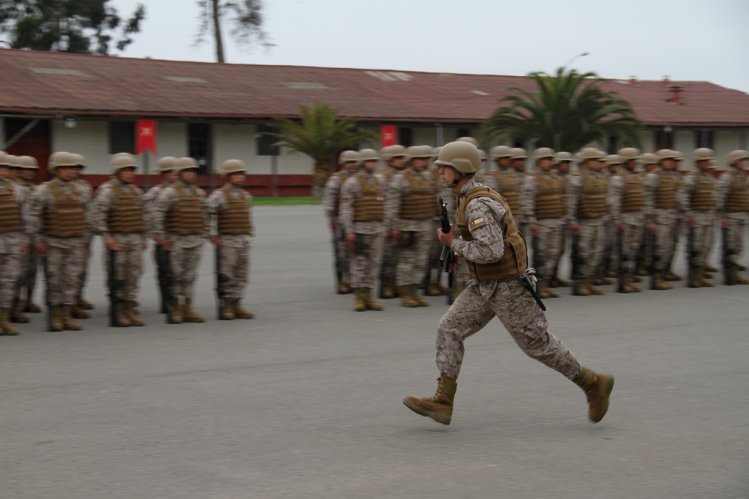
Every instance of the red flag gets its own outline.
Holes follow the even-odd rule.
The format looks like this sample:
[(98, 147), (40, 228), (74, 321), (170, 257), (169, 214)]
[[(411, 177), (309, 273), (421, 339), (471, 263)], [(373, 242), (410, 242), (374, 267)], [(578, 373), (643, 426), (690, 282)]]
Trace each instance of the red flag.
[(381, 142), (383, 147), (397, 144), (397, 127), (393, 125), (380, 125), (381, 138)]
[(140, 155), (147, 150), (155, 155), (157, 151), (156, 123), (154, 120), (136, 120), (136, 154)]

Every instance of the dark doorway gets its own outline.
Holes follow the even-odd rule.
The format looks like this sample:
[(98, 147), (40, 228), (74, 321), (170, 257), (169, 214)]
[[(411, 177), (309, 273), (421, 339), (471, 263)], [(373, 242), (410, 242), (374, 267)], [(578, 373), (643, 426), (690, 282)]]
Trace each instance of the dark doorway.
[(4, 142), (6, 143), (11, 140), (33, 122), (37, 122), (15, 141), (6, 151), (9, 154), (20, 156), (25, 155), (35, 157), (39, 165), (39, 172), (37, 176), (37, 181), (41, 181), (48, 178), (47, 171), (47, 162), (51, 152), (51, 130), (50, 121), (45, 119), (5, 118), (5, 133)]

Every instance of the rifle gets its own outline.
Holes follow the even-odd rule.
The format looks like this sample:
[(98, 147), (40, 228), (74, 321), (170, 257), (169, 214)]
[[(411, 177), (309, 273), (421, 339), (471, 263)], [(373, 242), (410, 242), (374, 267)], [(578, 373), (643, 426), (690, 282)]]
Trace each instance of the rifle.
[(225, 302), (225, 284), (227, 279), (226, 276), (221, 273), (221, 256), (220, 245), (215, 245), (214, 261), (215, 283), (215, 289), (217, 300), (217, 318), (220, 320), (227, 320), (223, 313)]
[(157, 272), (157, 282), (159, 290), (160, 304), (160, 313), (164, 314), (167, 313), (167, 306), (165, 298), (165, 277), (166, 271), (164, 268), (164, 258), (163, 254), (165, 250), (161, 246), (157, 244), (154, 249)]
[(572, 294), (575, 295), (578, 293), (581, 267), (579, 247), (579, 242), (580, 236), (574, 232), (572, 233), (571, 250), (571, 273), (572, 287), (571, 285)]
[(626, 265), (623, 248), (623, 229), (621, 230), (616, 229), (616, 253), (618, 265), (617, 266), (617, 292), (624, 292), (626, 285), (625, 279)]
[(46, 315), (47, 331), (52, 331), (52, 309), (51, 300), (50, 279), (48, 263), (48, 255), (41, 256), (43, 269), (45, 280), (45, 295)]
[(735, 251), (730, 247), (729, 230), (726, 226), (721, 228), (722, 242), (722, 264), (724, 275), (724, 285), (735, 285), (736, 281), (732, 272), (733, 268), (733, 263), (731, 257), (735, 255)]
[(343, 267), (341, 261), (341, 256), (339, 252), (339, 241), (341, 238), (345, 238), (345, 232), (338, 226), (331, 240), (333, 248), (334, 260), (333, 265), (335, 281), (335, 289), (337, 294), (340, 293), (340, 286), (343, 276)]
[(537, 293), (536, 288), (534, 284), (531, 280), (530, 276), (535, 273), (535, 269), (528, 269), (521, 274), (519, 278), (522, 283), (532, 296), (540, 308), (544, 311), (546, 311), (546, 308), (540, 297)]
[(166, 317), (166, 322), (170, 323), (171, 310), (173, 301), (172, 289), (174, 280), (173, 278), (170, 260), (170, 252), (160, 246), (161, 251), (157, 255), (159, 262), (158, 266), (161, 270), (160, 281), (160, 285), (162, 296), (162, 303)]
[[(440, 267), (443, 272), (448, 272), (448, 280), (447, 303), (451, 305), (453, 300), (452, 293), (455, 277), (453, 268), (454, 255), (452, 250), (450, 247), (443, 245), (440, 257)], [(447, 205), (440, 196), (438, 197), (440, 208), (440, 223), (442, 232), (447, 235), (451, 230), (451, 226), (447, 210)]]
[(689, 273), (689, 280), (688, 284), (692, 287), (697, 287), (696, 276), (696, 272), (697, 266), (695, 265), (695, 261), (698, 254), (698, 251), (694, 243), (694, 224), (688, 225), (687, 242), (688, 265), (690, 270)]

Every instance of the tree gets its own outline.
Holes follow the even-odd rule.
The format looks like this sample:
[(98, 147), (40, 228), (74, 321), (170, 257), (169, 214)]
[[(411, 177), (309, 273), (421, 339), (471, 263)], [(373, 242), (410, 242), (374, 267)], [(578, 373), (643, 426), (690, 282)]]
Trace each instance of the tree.
[(200, 9), (200, 25), (196, 40), (198, 44), (203, 42), (207, 33), (212, 32), (215, 45), (217, 62), (221, 63), (225, 62), (225, 56), (222, 32), (222, 21), (227, 18), (231, 21), (232, 27), (230, 33), (240, 45), (248, 45), (255, 39), (268, 48), (272, 45), (267, 39), (267, 35), (262, 28), (264, 20), (262, 9), (262, 0), (198, 0), (198, 5)]
[(484, 141), (494, 143), (501, 139), (521, 139), (536, 145), (552, 147), (556, 150), (576, 151), (588, 143), (596, 141), (605, 142), (611, 137), (616, 137), (624, 143), (639, 146), (639, 134), (641, 123), (628, 102), (615, 93), (602, 90), (595, 72), (579, 73), (573, 69), (568, 72), (561, 66), (553, 76), (542, 72), (534, 72), (529, 75), (536, 87), (534, 91), (513, 87), (507, 96), (500, 100), (500, 105), (482, 126)]
[(284, 119), (276, 119), (276, 125), (279, 131), (276, 135), (279, 139), (279, 145), (310, 156), (314, 160), (313, 173), (313, 196), (320, 197), (327, 179), (333, 171), (337, 155), (344, 149), (354, 147), (363, 141), (374, 140), (375, 136), (370, 132), (358, 129), (356, 123), (347, 119), (339, 119), (337, 110), (331, 106), (323, 103), (315, 103), (310, 107), (300, 106), (300, 120)]
[(109, 54), (112, 43), (118, 51), (124, 50), (132, 41), (132, 35), (140, 31), (140, 24), (145, 16), (145, 7), (139, 3), (130, 19), (122, 19), (114, 7), (108, 5), (111, 0), (0, 0), (0, 33), (8, 36), (11, 47), (50, 51), (89, 53), (104, 55)]

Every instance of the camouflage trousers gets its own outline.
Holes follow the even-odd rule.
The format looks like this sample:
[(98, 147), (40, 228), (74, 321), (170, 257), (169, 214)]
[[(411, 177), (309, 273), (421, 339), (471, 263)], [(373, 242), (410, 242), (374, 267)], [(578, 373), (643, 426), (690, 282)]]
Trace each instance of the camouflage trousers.
[(26, 253), (22, 257), (20, 274), (19, 274), (16, 292), (16, 297), (25, 299), (27, 293), (31, 294), (35, 288), (38, 269), (38, 256), (32, 240)]
[(84, 248), (82, 258), (82, 263), (79, 272), (78, 277), (78, 281), (76, 287), (76, 297), (80, 297), (83, 296), (83, 290), (86, 284), (88, 277), (88, 269), (90, 257), (90, 248), (92, 237), (88, 236), (85, 239)]
[(197, 245), (189, 245), (181, 244), (180, 236), (169, 235), (173, 245), (170, 255), (170, 263), (173, 280), (172, 294), (175, 299), (180, 298), (187, 298), (192, 299), (194, 284), (196, 280), (196, 271), (199, 265), (202, 249), (202, 243)]
[(687, 257), (690, 266), (701, 267), (707, 263), (707, 256), (712, 244), (712, 238), (714, 237), (713, 228), (715, 221), (715, 213), (711, 211), (709, 212), (698, 212), (693, 216), (694, 222), (692, 226), (687, 225), (688, 249), (688, 253)]
[(223, 293), (225, 298), (236, 299), (241, 299), (248, 281), (249, 274), (250, 252), (250, 241), (246, 238), (246, 242), (241, 246), (233, 246), (222, 245), (215, 249), (219, 254), (219, 272), (223, 280)]
[(616, 264), (619, 264), (618, 259), (619, 251), (621, 251), (622, 265), (626, 273), (634, 273), (637, 259), (640, 249), (644, 228), (644, 214), (641, 212), (633, 212), (631, 213), (623, 213), (621, 217), (622, 230), (619, 237), (621, 238), (621, 249), (614, 248), (614, 254), (617, 255)]
[(387, 285), (395, 285), (400, 249), (398, 241), (394, 241), (391, 237), (384, 240), (383, 247), (383, 254), (380, 275), (381, 281)]
[(357, 241), (351, 255), (350, 266), (351, 284), (352, 288), (367, 288), (371, 289), (375, 287), (380, 269), (382, 257), (384, 241), (384, 236), (381, 232), (374, 234), (356, 234)]
[(21, 246), (24, 241), (24, 237), (19, 233), (4, 233), (0, 235), (0, 308), (10, 308), (12, 305), (21, 268), (21, 261), (24, 257), (21, 253)]
[(569, 379), (574, 380), (579, 374), (581, 367), (575, 356), (552, 334), (548, 332), (548, 322), (543, 312), (518, 279), (506, 282), (490, 281), (479, 284), (472, 282), (458, 297), (439, 322), (436, 344), (436, 362), (441, 374), (457, 380), (461, 367), (464, 354), (464, 341), (489, 323), (496, 315), (521, 349), (530, 357), (559, 372)]
[(726, 239), (722, 244), (727, 244), (727, 248), (723, 248), (723, 250), (728, 250), (728, 260), (733, 263), (738, 263), (743, 254), (744, 246), (744, 239), (747, 232), (747, 228), (749, 224), (749, 214), (745, 213), (727, 213), (725, 216), (730, 226), (726, 229)]
[(434, 221), (431, 232), (430, 241), (428, 271), (436, 271), (440, 276), (441, 269), (439, 260), (441, 255), (443, 244), (439, 241), (436, 230), (441, 227), (439, 219)]
[(537, 272), (542, 279), (550, 279), (554, 277), (555, 268), (563, 250), (562, 242), (564, 223), (561, 219), (538, 219), (539, 234), (534, 237), (533, 248), (535, 252), (533, 257)]
[(669, 210), (657, 209), (654, 222), (657, 226), (656, 231), (656, 239), (655, 259), (654, 266), (656, 271), (663, 272), (669, 270), (671, 261), (673, 257), (676, 239), (678, 238), (678, 226), (676, 222), (676, 215), (675, 210)]
[(397, 286), (405, 286), (416, 285), (420, 286), (428, 270), (430, 246), (434, 233), (430, 230), (424, 231), (401, 232), (401, 244), (397, 266)]
[(48, 252), (46, 258), (46, 282), (49, 305), (72, 305), (76, 302), (84, 261), (84, 239), (76, 238), (62, 239), (52, 242), (48, 237)]
[(332, 243), (334, 246), (334, 255), (336, 272), (341, 274), (342, 281), (346, 282), (350, 282), (350, 275), (349, 271), (350, 265), (350, 259), (349, 250), (345, 238), (345, 232), (342, 225), (338, 225), (336, 229)]
[(578, 221), (581, 228), (578, 251), (580, 260), (582, 263), (580, 271), (581, 277), (594, 277), (603, 257), (606, 233), (606, 227), (603, 216), (602, 218), (583, 220)]
[(139, 293), (139, 283), (142, 272), (143, 238), (141, 234), (112, 234), (119, 248), (119, 251), (110, 251), (104, 246), (104, 256), (105, 274), (108, 278), (104, 285), (109, 288), (110, 282), (110, 261), (113, 253), (114, 257), (114, 274), (111, 284), (115, 286), (115, 296), (118, 300), (131, 301), (137, 301)]

